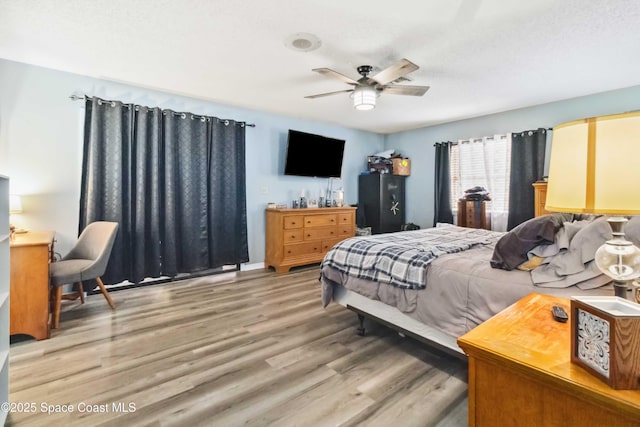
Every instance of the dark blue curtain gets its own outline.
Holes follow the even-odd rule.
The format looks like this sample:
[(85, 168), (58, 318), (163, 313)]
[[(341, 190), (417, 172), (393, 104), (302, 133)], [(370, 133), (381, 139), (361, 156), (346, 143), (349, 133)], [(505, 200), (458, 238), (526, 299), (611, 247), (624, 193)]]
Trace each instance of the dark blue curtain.
[(443, 223), (453, 223), (453, 215), (450, 202), (451, 189), (450, 172), (450, 142), (435, 143), (435, 186), (434, 191), (435, 195), (434, 206), (434, 220), (433, 225), (435, 226), (438, 222)]
[(245, 166), (245, 130), (244, 123), (121, 103), (117, 101), (106, 101), (93, 97), (86, 102), (79, 231), (96, 220), (116, 221), (121, 225), (103, 281), (107, 283), (116, 283), (126, 280), (137, 283), (146, 278), (163, 276), (174, 277), (178, 274), (203, 271), (229, 264), (237, 264), (248, 261)]
[(534, 217), (534, 189), (532, 184), (542, 178), (544, 171), (544, 166), (547, 130), (543, 128), (536, 129), (512, 134), (509, 198), (508, 230), (512, 229), (523, 222)]

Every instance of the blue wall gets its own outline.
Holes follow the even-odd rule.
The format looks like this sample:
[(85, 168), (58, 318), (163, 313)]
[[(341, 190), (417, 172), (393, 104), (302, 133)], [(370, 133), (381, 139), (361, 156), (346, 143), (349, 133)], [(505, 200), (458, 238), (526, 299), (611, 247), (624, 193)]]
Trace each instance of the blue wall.
[(247, 204), (250, 263), (262, 263), (264, 259), (264, 209), (267, 202), (288, 203), (304, 189), (314, 198), (327, 187), (327, 180), (282, 176), (287, 132), (289, 128), (347, 140), (342, 179), (333, 183), (334, 188), (343, 186), (347, 204), (357, 203), (357, 176), (366, 166), (366, 157), (384, 149), (395, 149), (412, 160), (412, 174), (407, 180), (407, 220), (427, 227), (431, 225), (433, 216), (433, 197), (434, 142), (469, 138), (553, 126), (573, 119), (640, 109), (640, 86), (425, 128), (389, 135), (381, 135), (323, 123), (229, 106), (98, 79), (4, 60), (0, 60), (0, 173), (11, 177), (11, 192), (23, 195), (24, 214), (12, 216), (12, 221), (19, 227), (57, 230), (57, 250), (65, 254), (77, 237), (80, 175), (82, 150), (83, 102), (68, 99), (72, 93), (93, 95), (110, 99), (255, 123), (257, 127), (246, 129)]
[(0, 60), (0, 173), (11, 177), (11, 192), (23, 195), (24, 213), (11, 218), (19, 227), (56, 230), (58, 251), (64, 254), (69, 250), (77, 236), (84, 105), (82, 101), (69, 100), (71, 93), (86, 94), (140, 104), (255, 123), (255, 128), (246, 129), (247, 206), (250, 263), (262, 263), (264, 259), (264, 210), (268, 202), (288, 203), (304, 189), (314, 198), (327, 187), (328, 179), (283, 176), (287, 132), (290, 128), (346, 140), (341, 180), (333, 180), (333, 189), (344, 187), (346, 204), (357, 203), (357, 176), (366, 166), (366, 156), (382, 150), (385, 136), (328, 124), (228, 106), (151, 90), (4, 60)]
[(407, 221), (416, 223), (424, 227), (429, 227), (433, 224), (434, 178), (435, 157), (433, 143), (502, 134), (540, 128), (551, 128), (559, 124), (574, 120), (590, 117), (625, 112), (640, 109), (640, 85), (632, 88), (613, 91), (520, 109), (404, 132), (388, 135), (384, 145), (388, 149), (395, 149), (412, 160), (412, 172), (406, 183)]

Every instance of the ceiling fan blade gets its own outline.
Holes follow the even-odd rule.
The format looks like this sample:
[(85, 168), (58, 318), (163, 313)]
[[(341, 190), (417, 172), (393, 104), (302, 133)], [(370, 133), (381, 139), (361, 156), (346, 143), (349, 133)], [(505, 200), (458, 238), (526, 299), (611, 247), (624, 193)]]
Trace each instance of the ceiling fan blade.
[(346, 93), (353, 92), (353, 89), (346, 89), (348, 90), (344, 90), (326, 93), (319, 94), (307, 96), (304, 98), (313, 99), (328, 96), (342, 93)]
[(428, 86), (422, 86), (400, 85), (388, 85), (384, 87), (383, 92), (386, 94), (401, 95), (422, 96), (431, 88)]
[(403, 59), (395, 64), (381, 71), (374, 76), (368, 78), (371, 80), (373, 80), (379, 84), (384, 85), (393, 81), (409, 73), (419, 69), (419, 66), (406, 59)]
[(323, 75), (337, 79), (348, 84), (356, 85), (359, 83), (349, 77), (328, 68), (317, 68), (312, 70), (312, 71), (317, 72)]

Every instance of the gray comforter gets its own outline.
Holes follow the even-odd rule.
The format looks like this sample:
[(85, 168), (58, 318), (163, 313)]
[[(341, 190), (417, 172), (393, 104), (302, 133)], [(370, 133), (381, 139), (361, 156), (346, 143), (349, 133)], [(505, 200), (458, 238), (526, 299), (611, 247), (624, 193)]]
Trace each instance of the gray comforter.
[[(585, 290), (575, 286), (556, 288), (545, 288), (534, 285), (530, 271), (514, 270), (510, 271), (492, 268), (489, 262), (493, 253), (494, 243), (474, 245), (465, 251), (453, 253), (442, 253), (432, 259), (424, 270), (424, 285), (422, 289), (412, 289), (395, 286), (361, 277), (337, 268), (329, 263), (323, 263), (321, 267), (322, 300), (324, 306), (328, 305), (332, 298), (334, 286), (341, 286), (367, 297), (398, 308), (402, 312), (449, 335), (457, 338), (528, 294), (536, 292), (568, 297), (575, 295), (614, 295), (610, 285), (602, 286), (603, 281), (602, 274), (583, 282)], [(593, 280), (598, 281), (598, 288), (591, 285)]]

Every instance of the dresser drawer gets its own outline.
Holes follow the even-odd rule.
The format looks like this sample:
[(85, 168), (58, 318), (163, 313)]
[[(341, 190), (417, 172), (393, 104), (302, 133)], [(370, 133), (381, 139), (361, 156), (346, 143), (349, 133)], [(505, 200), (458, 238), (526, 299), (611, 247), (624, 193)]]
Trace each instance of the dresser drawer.
[(309, 215), (304, 217), (304, 227), (319, 227), (333, 225), (337, 224), (337, 214), (326, 214), (324, 215)]
[(300, 215), (294, 215), (290, 216), (284, 216), (283, 219), (283, 225), (284, 229), (291, 229), (302, 228), (304, 224), (304, 216)]
[(304, 229), (304, 240), (318, 240), (324, 238), (334, 238), (338, 236), (338, 228), (334, 226), (327, 227), (308, 227)]
[(338, 214), (338, 223), (339, 225), (343, 225), (345, 224), (349, 225), (353, 224), (353, 215), (348, 213), (340, 213), (342, 214)]
[(338, 243), (345, 239), (342, 238), (338, 238), (334, 239), (328, 239), (322, 240), (322, 252), (325, 253)]
[(355, 233), (354, 226), (351, 222), (351, 224), (342, 224), (338, 226), (338, 234), (341, 238), (352, 237)]
[(284, 245), (284, 258), (288, 258), (306, 255), (311, 254), (320, 254), (322, 251), (322, 241), (318, 240), (314, 241), (300, 243), (288, 244)]
[(304, 237), (303, 229), (288, 229), (283, 232), (283, 240), (285, 244), (288, 243), (302, 242), (304, 239), (303, 235)]

